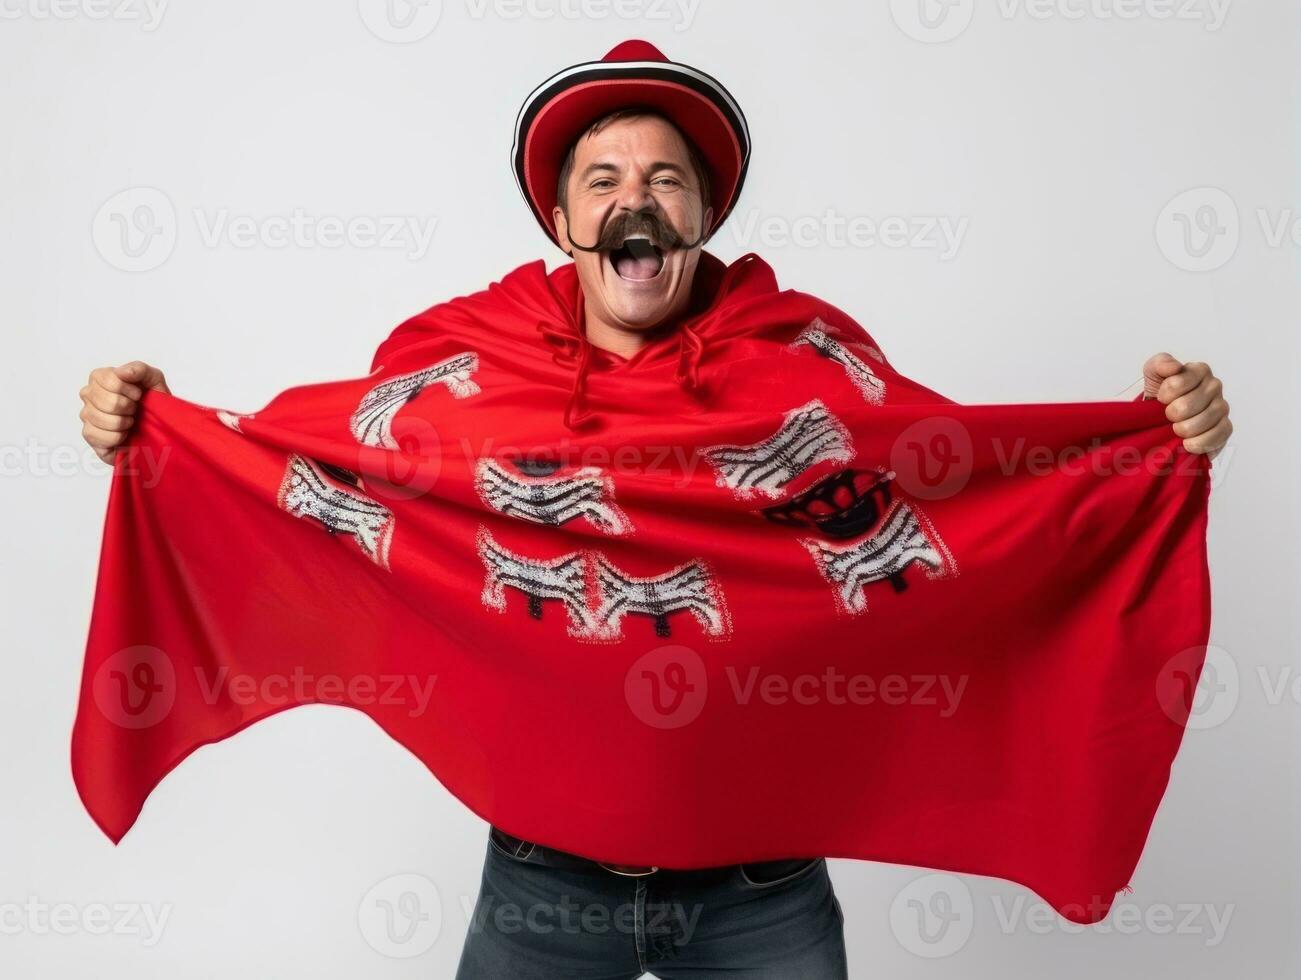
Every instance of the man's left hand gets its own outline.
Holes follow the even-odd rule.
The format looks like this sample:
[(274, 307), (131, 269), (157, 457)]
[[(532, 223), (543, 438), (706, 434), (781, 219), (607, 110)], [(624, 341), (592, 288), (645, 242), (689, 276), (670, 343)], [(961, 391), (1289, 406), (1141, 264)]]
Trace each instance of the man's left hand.
[(1189, 453), (1206, 454), (1213, 460), (1234, 431), (1229, 417), (1229, 406), (1223, 395), (1221, 380), (1214, 376), (1208, 364), (1201, 362), (1181, 362), (1164, 351), (1149, 358), (1143, 368), (1145, 398), (1155, 398), (1166, 407), (1165, 415), (1173, 424), (1174, 433), (1182, 438), (1184, 447)]

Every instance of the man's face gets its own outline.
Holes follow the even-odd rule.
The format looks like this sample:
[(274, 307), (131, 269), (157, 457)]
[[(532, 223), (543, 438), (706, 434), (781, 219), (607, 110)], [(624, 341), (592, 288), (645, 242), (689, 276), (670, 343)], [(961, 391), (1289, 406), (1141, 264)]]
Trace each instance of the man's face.
[[(705, 207), (686, 144), (676, 128), (656, 117), (620, 119), (593, 135), (580, 138), (568, 184), (568, 213), (557, 207), (554, 216), (562, 247), (574, 257), (588, 314), (615, 328), (640, 332), (652, 329), (686, 307), (701, 247), (683, 248), (697, 240), (713, 212)], [(569, 238), (581, 245), (601, 248), (595, 253), (572, 248)]]

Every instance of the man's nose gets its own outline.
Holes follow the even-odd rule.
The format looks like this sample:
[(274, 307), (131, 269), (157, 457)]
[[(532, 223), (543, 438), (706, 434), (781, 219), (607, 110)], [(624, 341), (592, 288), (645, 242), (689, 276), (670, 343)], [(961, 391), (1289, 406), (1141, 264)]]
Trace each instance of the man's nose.
[(657, 204), (655, 199), (651, 192), (649, 184), (639, 179), (632, 179), (625, 182), (620, 190), (618, 205), (621, 210), (633, 212), (652, 212), (656, 210)]

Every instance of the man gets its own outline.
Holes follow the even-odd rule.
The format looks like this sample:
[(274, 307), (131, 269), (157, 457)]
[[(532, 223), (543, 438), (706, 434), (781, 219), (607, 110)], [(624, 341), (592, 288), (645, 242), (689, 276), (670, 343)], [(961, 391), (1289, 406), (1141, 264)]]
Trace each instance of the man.
[[(530, 96), (519, 116), (513, 162), (522, 192), (544, 230), (573, 260), (579, 278), (585, 339), (565, 420), (572, 427), (584, 418), (584, 377), (597, 356), (606, 368), (627, 364), (712, 299), (696, 285), (701, 248), (736, 203), (749, 161), (749, 137), (741, 110), (720, 83), (695, 69), (672, 63), (646, 42), (630, 41), (616, 47), (600, 62), (576, 66), (551, 77)], [(603, 864), (511, 836), (492, 827), (479, 900), (481, 911), (503, 906), (583, 909), (564, 928), (512, 929), (498, 916), (475, 914), (458, 975), (463, 978), (636, 977), (649, 970), (663, 979), (705, 976), (832, 978), (847, 976), (841, 913), (822, 858), (799, 858), (685, 871)], [(1168, 354), (1156, 354), (1144, 364), (1145, 397), (1158, 398), (1189, 452), (1215, 455), (1233, 431), (1220, 382), (1203, 363), (1181, 363)], [(144, 389), (169, 390), (161, 371), (138, 360), (116, 368), (97, 368), (81, 391), (84, 438), (103, 459), (110, 461), (129, 433)]]

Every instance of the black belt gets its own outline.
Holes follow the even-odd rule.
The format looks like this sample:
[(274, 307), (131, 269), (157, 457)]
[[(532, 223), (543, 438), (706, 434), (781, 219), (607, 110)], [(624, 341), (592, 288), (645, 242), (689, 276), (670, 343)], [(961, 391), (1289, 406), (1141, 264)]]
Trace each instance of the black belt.
[[(737, 866), (733, 865), (687, 870), (662, 869), (657, 866), (618, 865), (597, 861), (557, 849), (536, 844), (511, 835), (492, 825), (489, 833), (493, 844), (513, 858), (550, 867), (589, 872), (601, 870), (620, 876), (638, 878), (666, 872), (682, 875), (701, 876), (715, 876)], [(777, 879), (808, 864), (810, 859), (802, 858), (745, 863), (746, 868), (763, 868), (767, 878)]]

